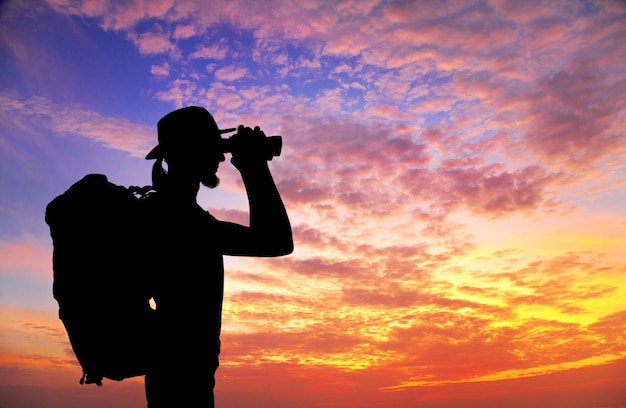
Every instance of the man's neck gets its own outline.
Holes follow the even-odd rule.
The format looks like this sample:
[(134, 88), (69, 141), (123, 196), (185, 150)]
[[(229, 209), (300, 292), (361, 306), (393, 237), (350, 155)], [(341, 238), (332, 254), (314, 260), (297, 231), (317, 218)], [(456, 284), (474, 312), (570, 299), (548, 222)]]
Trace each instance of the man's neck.
[(197, 196), (201, 182), (192, 180), (188, 178), (176, 177), (176, 175), (170, 174), (170, 178), (167, 191), (168, 200), (178, 205), (189, 206), (197, 206)]

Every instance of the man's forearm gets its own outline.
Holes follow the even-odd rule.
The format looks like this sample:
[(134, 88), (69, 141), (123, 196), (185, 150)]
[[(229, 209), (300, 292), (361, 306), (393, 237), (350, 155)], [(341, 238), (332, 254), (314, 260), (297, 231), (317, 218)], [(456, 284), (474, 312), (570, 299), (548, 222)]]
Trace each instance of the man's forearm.
[(248, 198), (250, 213), (250, 228), (253, 235), (259, 240), (259, 244), (264, 246), (269, 255), (284, 255), (293, 252), (293, 241), (291, 228), (287, 213), (266, 161), (263, 161), (240, 170)]

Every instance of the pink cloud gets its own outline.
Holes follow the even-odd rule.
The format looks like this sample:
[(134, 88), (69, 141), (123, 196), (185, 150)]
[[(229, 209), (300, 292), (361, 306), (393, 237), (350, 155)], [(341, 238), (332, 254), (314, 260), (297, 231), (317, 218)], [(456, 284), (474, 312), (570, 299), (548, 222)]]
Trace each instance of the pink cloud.
[(163, 64), (157, 65), (155, 64), (151, 66), (151, 71), (150, 69), (151, 74), (152, 74), (158, 78), (164, 78), (168, 76), (169, 76), (170, 71), (170, 67), (168, 63), (164, 62)]
[(230, 82), (238, 80), (243, 78), (249, 76), (248, 70), (244, 67), (236, 67), (226, 66), (216, 70), (214, 74), (217, 79), (223, 81)]
[(32, 97), (26, 100), (21, 100), (5, 94), (0, 95), (0, 99), (10, 101), (3, 105), (4, 110), (15, 123), (27, 123), (26, 128), (35, 126), (50, 130), (59, 134), (71, 135), (90, 139), (107, 147), (128, 152), (134, 156), (143, 157), (153, 143), (154, 137), (154, 129), (150, 126), (133, 123), (123, 118), (107, 117), (96, 112), (84, 109), (78, 106), (61, 108), (45, 98)]
[(172, 53), (176, 51), (176, 46), (170, 42), (168, 33), (159, 32), (154, 33), (150, 32), (147, 32), (139, 34), (132, 32), (128, 34), (128, 38), (136, 45), (140, 54), (145, 55), (157, 55), (161, 54)]
[(153, 18), (163, 18), (174, 5), (174, 0), (138, 0), (130, 2), (120, 3), (102, 2), (91, 0), (85, 1), (77, 5), (73, 2), (66, 0), (50, 0), (49, 3), (58, 10), (62, 10), (77, 15), (85, 15), (91, 17), (98, 17), (102, 18), (101, 25), (104, 30), (127, 30), (131, 28), (141, 21)]
[(331, 198), (331, 194), (327, 190), (327, 189), (320, 184), (312, 183), (307, 183), (305, 179), (299, 178), (284, 179), (283, 177), (278, 183), (278, 187), (284, 197), (288, 200), (295, 204), (298, 203), (313, 203), (323, 201), (324, 199)]
[(466, 157), (464, 158), (456, 158), (444, 160), (440, 162), (439, 166), (443, 169), (470, 167), (480, 166), (484, 164), (484, 158), (480, 157)]
[(523, 44), (530, 56), (527, 61), (513, 60), (520, 74), (512, 76), (508, 67), (502, 76), (502, 64), (490, 59), (486, 60), (483, 71), (467, 70), (461, 71), (454, 76), (455, 94), (462, 99), (479, 98), (483, 108), (479, 115), (490, 120), (492, 126), (508, 127), (510, 146), (515, 148), (519, 157), (519, 145), (512, 143), (515, 134), (523, 134), (523, 147), (549, 167), (574, 170), (580, 167), (584, 173), (594, 164), (618, 154), (626, 136), (615, 127), (619, 120), (619, 102), (623, 97), (623, 76), (618, 61), (623, 60), (623, 46), (616, 39), (625, 36), (611, 20), (582, 18), (577, 26), (569, 29), (565, 26), (569, 11), (559, 20), (554, 20), (550, 23), (537, 23), (531, 32), (529, 41)]
[[(510, 169), (503, 165), (486, 164), (482, 155), (499, 151), (512, 141), (512, 135), (497, 134), (478, 141), (470, 140), (457, 129), (425, 128), (418, 137), (427, 144), (416, 142), (409, 136), (393, 137), (395, 126), (385, 127), (382, 123), (372, 126), (356, 125), (349, 122), (328, 120), (314, 123), (315, 119), (302, 116), (294, 128), (298, 128), (297, 138), (286, 136), (286, 152), (295, 152), (299, 160), (278, 163), (279, 187), (288, 201), (326, 205), (334, 202), (355, 208), (385, 211), (391, 211), (389, 196), (375, 191), (378, 184), (390, 186), (397, 185), (408, 188), (395, 198), (396, 203), (416, 197), (427, 206), (447, 211), (467, 208), (476, 213), (493, 216), (532, 211), (553, 202), (550, 190), (564, 180), (564, 175), (538, 166), (528, 165)], [(233, 96), (238, 106), (246, 102), (240, 96), (264, 100), (263, 95), (270, 96), (272, 90), (255, 87), (238, 91), (231, 87), (216, 84), (206, 94), (210, 99), (227, 103), (229, 94)], [(432, 164), (431, 149), (437, 149), (448, 157), (460, 152), (467, 156), (463, 159), (444, 159), (438, 168), (429, 168)], [(464, 122), (456, 126), (471, 126), (474, 122), (469, 111)], [(274, 99), (262, 109), (279, 109), (274, 102), (282, 99)], [(181, 96), (177, 98), (191, 98), (198, 91), (188, 87), (190, 96)], [(283, 117), (285, 127), (290, 117)], [(315, 175), (313, 179), (298, 174)]]
[(208, 46), (202, 46), (188, 56), (192, 59), (208, 59), (223, 60), (226, 56), (228, 52), (227, 46), (223, 44), (215, 44)]
[(624, 150), (626, 143), (626, 134), (615, 126), (620, 120), (621, 105), (626, 104), (626, 76), (618, 81), (605, 81), (601, 73), (603, 63), (584, 59), (572, 63), (569, 67), (538, 84), (544, 97), (530, 109), (529, 128), (524, 140), (526, 147), (539, 156), (546, 162), (557, 163), (570, 167), (577, 166), (585, 167), (599, 162), (605, 158)]
[(19, 243), (11, 242), (0, 242), (0, 259), (2, 259), (0, 266), (3, 275), (8, 276), (36, 278), (45, 280), (51, 283), (52, 275), (52, 253), (51, 248), (44, 247), (34, 242)]
[(347, 250), (348, 243), (344, 242), (336, 236), (306, 224), (297, 224), (292, 226), (294, 241), (298, 247), (305, 246), (317, 249), (324, 249), (330, 247), (334, 248), (335, 250), (342, 251)]
[(387, 119), (394, 120), (409, 120), (413, 119), (412, 115), (402, 111), (395, 106), (387, 105), (378, 105), (371, 108), (371, 116), (379, 116)]
[[(97, 17), (101, 16), (105, 14), (107, 10), (109, 5), (105, 2), (97, 0), (86, 0), (82, 2), (82, 13), (90, 17)], [(56, 3), (60, 5), (64, 3), (68, 3), (70, 2), (65, 2), (61, 0), (55, 0), (51, 3)]]
[(195, 82), (188, 80), (177, 79), (172, 81), (169, 87), (166, 91), (161, 91), (156, 93), (155, 97), (160, 100), (165, 102), (169, 102), (177, 108), (181, 108), (190, 104), (189, 101), (195, 98), (191, 96), (195, 94), (198, 87)]
[(180, 24), (175, 27), (172, 37), (177, 40), (186, 39), (190, 38), (196, 35), (197, 34), (196, 29), (193, 25), (184, 25)]
[(566, 2), (565, 4), (561, 3), (554, 3), (542, 4), (541, 7), (528, 7), (513, 0), (490, 0), (489, 5), (494, 8), (496, 13), (510, 20), (522, 23), (529, 23), (534, 21), (543, 19), (547, 15), (557, 16), (561, 19), (566, 20), (575, 15), (579, 15), (582, 11), (583, 4), (579, 3)]
[(559, 175), (548, 171), (538, 166), (531, 166), (512, 171), (507, 171), (500, 165), (485, 165), (471, 168), (450, 168), (446, 167), (434, 172), (411, 170), (398, 177), (399, 182), (404, 186), (407, 193), (416, 196), (425, 195), (431, 198), (431, 205), (451, 211), (457, 208), (465, 208), (478, 214), (495, 217), (510, 213), (530, 211), (540, 207), (545, 198), (547, 189), (558, 180)]

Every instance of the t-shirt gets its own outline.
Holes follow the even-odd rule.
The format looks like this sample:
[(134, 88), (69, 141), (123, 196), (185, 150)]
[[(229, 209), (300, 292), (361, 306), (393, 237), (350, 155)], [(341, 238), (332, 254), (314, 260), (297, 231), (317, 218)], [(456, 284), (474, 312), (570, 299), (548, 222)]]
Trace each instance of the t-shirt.
[(219, 353), (224, 274), (222, 250), (220, 244), (220, 222), (209, 213), (198, 206), (182, 208), (161, 198), (155, 207), (155, 256), (153, 260), (155, 266), (152, 280), (153, 294), (157, 307), (157, 319), (158, 353), (167, 354), (176, 349), (175, 353), (190, 354), (189, 359), (211, 358)]

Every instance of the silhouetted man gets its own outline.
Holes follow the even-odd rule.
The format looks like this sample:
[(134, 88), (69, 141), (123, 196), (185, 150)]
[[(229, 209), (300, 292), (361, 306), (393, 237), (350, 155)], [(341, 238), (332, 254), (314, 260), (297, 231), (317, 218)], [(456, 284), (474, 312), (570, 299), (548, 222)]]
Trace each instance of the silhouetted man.
[[(263, 152), (267, 139), (258, 127), (253, 129), (240, 126), (231, 140), (222, 139), (221, 134), (235, 129), (219, 130), (213, 118), (205, 108), (188, 107), (171, 112), (158, 122), (158, 144), (145, 159), (156, 159), (153, 169), (153, 184), (157, 192), (153, 197), (154, 239), (152, 264), (154, 271), (153, 290), (158, 319), (155, 338), (150, 340), (155, 345), (154, 358), (146, 376), (146, 392), (149, 408), (170, 407), (214, 407), (214, 375), (218, 365), (224, 273), (222, 255), (271, 257), (285, 255), (294, 251), (290, 224), (283, 204), (267, 165), (268, 158)], [(250, 227), (218, 220), (198, 205), (196, 199), (201, 184), (211, 188), (217, 187), (219, 180), (216, 174), (220, 162), (225, 160), (224, 152), (233, 150), (231, 162), (240, 172), (247, 192), (250, 214)], [(163, 162), (167, 162), (167, 172), (163, 168)]]

